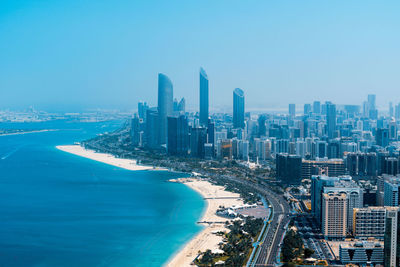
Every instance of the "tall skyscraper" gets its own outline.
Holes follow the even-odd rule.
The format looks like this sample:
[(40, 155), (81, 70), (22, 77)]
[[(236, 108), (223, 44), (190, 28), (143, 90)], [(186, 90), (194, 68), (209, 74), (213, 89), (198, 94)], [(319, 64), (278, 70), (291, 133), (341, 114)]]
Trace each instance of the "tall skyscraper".
[(244, 96), (244, 92), (240, 88), (236, 88), (233, 92), (233, 122), (234, 128), (241, 128), (243, 129), (245, 127), (244, 120), (245, 107)]
[(332, 139), (333, 138), (335, 137), (336, 125), (336, 105), (335, 105), (330, 102), (326, 102), (326, 112), (327, 126), (327, 130), (328, 138)]
[(140, 118), (145, 120), (146, 118), (146, 113), (148, 108), (149, 108), (146, 102), (144, 102), (140, 101), (139, 103), (138, 101), (138, 114), (139, 118)]
[(292, 120), (295, 116), (295, 104), (289, 104), (289, 116)]
[(158, 136), (159, 130), (159, 120), (157, 108), (153, 107), (155, 108), (151, 108), (147, 109), (146, 114), (146, 132), (145, 130), (146, 147), (147, 147), (151, 149), (155, 149), (158, 148), (159, 142), (159, 134)]
[(204, 69), (200, 67), (200, 124), (204, 126), (206, 126), (208, 122), (209, 112), (209, 82), (208, 77)]
[(158, 107), (159, 129), (159, 145), (166, 144), (167, 138), (167, 117), (172, 116), (173, 112), (173, 86), (171, 81), (166, 75), (159, 73), (158, 76)]
[(399, 209), (394, 207), (387, 207), (385, 227), (384, 248), (384, 260), (385, 258), (384, 266), (389, 267), (394, 267), (400, 265), (400, 218)]
[(321, 112), (321, 105), (320, 101), (314, 101), (313, 104), (313, 113), (318, 114), (322, 113)]

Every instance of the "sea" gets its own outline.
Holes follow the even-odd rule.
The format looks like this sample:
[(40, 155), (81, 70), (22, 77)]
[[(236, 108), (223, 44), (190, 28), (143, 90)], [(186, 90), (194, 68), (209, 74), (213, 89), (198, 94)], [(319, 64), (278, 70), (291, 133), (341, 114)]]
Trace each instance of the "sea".
[(71, 144), (94, 137), (98, 134), (115, 130), (123, 125), (124, 121), (92, 122), (58, 121), (27, 123), (0, 123), (0, 128), (31, 129), (52, 129), (57, 131), (5, 136), (0, 136), (0, 266), (162, 266), (203, 228), (196, 224), (204, 211), (206, 204), (200, 195), (183, 184), (168, 182), (171, 178), (185, 177), (186, 174), (164, 171), (130, 171), (60, 151), (54, 146)]

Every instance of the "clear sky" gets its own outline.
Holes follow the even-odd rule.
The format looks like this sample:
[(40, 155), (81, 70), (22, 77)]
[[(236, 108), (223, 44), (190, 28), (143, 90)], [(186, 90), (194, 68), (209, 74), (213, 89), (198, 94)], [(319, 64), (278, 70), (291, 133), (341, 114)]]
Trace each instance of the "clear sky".
[(377, 105), (386, 109), (389, 101), (400, 102), (400, 1), (275, 1), (269, 0), (255, 1), (213, 0), (209, 1), (95, 0), (0, 0), (0, 107), (22, 107), (32, 105), (44, 108), (135, 108), (137, 100), (144, 100), (155, 106), (157, 102), (157, 72), (166, 73), (174, 83), (174, 96), (178, 98), (185, 96), (188, 108), (198, 109), (199, 89), (199, 67), (204, 67), (210, 80), (210, 107), (231, 109), (233, 88), (240, 87), (245, 91), (247, 109), (262, 109), (287, 108), (288, 103), (302, 104), (316, 99), (322, 101), (329, 100), (339, 104), (359, 104), (371, 93), (377, 93)]

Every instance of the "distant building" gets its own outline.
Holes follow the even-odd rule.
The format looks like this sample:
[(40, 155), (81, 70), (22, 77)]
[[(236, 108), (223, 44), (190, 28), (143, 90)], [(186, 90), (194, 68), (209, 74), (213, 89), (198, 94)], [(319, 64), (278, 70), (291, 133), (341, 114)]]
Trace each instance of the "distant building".
[(314, 101), (313, 104), (313, 113), (316, 114), (320, 114), (321, 112), (321, 105), (320, 101)]
[(221, 155), (220, 157), (224, 159), (232, 159), (232, 141), (229, 139), (225, 140), (221, 140), (220, 146), (221, 148)]
[(240, 88), (236, 88), (233, 92), (233, 124), (234, 128), (242, 128), (242, 130), (245, 126), (244, 119), (245, 111), (244, 92)]
[(296, 114), (295, 109), (295, 104), (289, 104), (289, 116), (292, 120), (295, 116), (295, 112)]
[(346, 167), (349, 174), (349, 175), (354, 176), (367, 176), (372, 177), (377, 176), (377, 163), (378, 161), (376, 153), (348, 153), (346, 156)]
[(336, 124), (336, 105), (335, 105), (330, 102), (326, 102), (326, 112), (327, 124), (327, 128), (328, 138), (333, 139), (331, 138), (335, 138)]
[(385, 129), (379, 128), (376, 131), (376, 144), (379, 146), (384, 147), (388, 146), (389, 142), (389, 129), (383, 128)]
[(396, 207), (400, 205), (399, 191), (400, 191), (399, 186), (400, 188), (400, 178), (388, 178), (390, 179), (384, 181), (384, 205), (387, 206), (394, 206)]
[(208, 125), (209, 113), (209, 82), (208, 77), (204, 69), (200, 67), (200, 124), (204, 126)]
[(146, 120), (146, 113), (148, 108), (149, 108), (146, 102), (138, 102), (138, 115), (140, 119)]
[(167, 117), (173, 115), (173, 86), (171, 81), (166, 75), (159, 73), (158, 78), (158, 110), (159, 128), (158, 126), (159, 141), (159, 145), (166, 144), (167, 138)]
[(159, 147), (159, 121), (157, 108), (148, 108), (146, 112), (146, 129), (145, 133), (146, 147), (152, 149), (158, 149)]

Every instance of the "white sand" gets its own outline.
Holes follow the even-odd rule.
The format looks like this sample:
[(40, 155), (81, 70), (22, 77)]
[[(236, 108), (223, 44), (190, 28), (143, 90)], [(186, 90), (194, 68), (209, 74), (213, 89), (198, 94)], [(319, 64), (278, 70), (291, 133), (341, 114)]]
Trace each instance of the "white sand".
[[(244, 204), (239, 194), (230, 192), (224, 190), (224, 187), (214, 185), (207, 181), (193, 178), (183, 178), (176, 181), (181, 182), (190, 187), (199, 193), (205, 198), (233, 197), (235, 198), (223, 199), (207, 199), (207, 208), (203, 216), (200, 221), (215, 222), (224, 222), (230, 220), (216, 215), (216, 212), (219, 208), (219, 206), (230, 207), (236, 205), (242, 205)], [(203, 224), (205, 227), (202, 231), (185, 245), (166, 265), (167, 267), (186, 266), (190, 266), (191, 262), (198, 256), (198, 251), (204, 252), (208, 249), (212, 250), (219, 249), (219, 243), (222, 242), (223, 236), (218, 236), (214, 233), (221, 231), (226, 232), (230, 231), (223, 225), (225, 224)]]
[(135, 171), (140, 170), (151, 170), (155, 169), (151, 166), (138, 165), (136, 160), (131, 159), (127, 159), (117, 158), (111, 154), (101, 153), (96, 152), (92, 150), (86, 149), (79, 145), (65, 145), (61, 146), (56, 146), (57, 149), (73, 154), (90, 159), (129, 170)]

